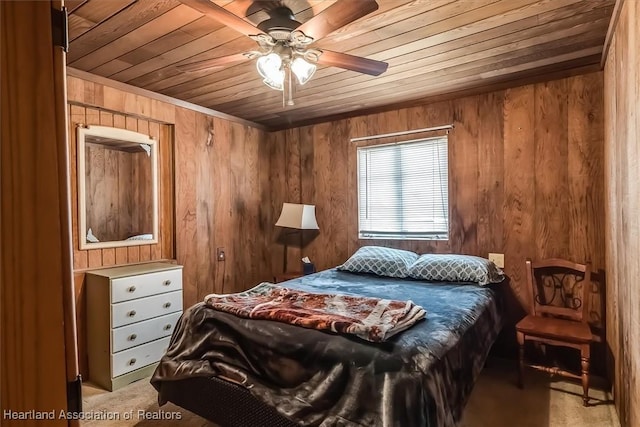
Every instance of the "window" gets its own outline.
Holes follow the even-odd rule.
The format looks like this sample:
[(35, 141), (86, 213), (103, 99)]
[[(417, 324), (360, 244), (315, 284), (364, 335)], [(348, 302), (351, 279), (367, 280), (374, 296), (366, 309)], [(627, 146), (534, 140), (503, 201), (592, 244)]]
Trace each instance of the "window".
[(423, 239), (444, 240), (448, 239), (448, 138), (444, 136), (392, 144), (388, 144), (358, 148), (359, 237), (374, 239)]

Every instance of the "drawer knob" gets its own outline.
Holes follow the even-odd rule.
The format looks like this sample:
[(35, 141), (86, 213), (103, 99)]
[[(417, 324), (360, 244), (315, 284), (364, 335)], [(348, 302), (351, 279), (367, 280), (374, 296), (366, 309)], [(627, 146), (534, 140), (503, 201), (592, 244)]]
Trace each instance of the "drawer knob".
[(163, 307), (165, 308), (169, 308), (171, 306), (171, 302), (168, 302), (164, 304)]
[(136, 311), (134, 310), (132, 310), (126, 314), (130, 317), (132, 317), (136, 315)]
[(126, 290), (131, 293), (135, 292), (136, 288), (136, 286), (131, 286)]
[(128, 338), (129, 341), (134, 341), (137, 337), (137, 335), (135, 334), (131, 334)]
[(130, 365), (130, 366), (135, 364), (136, 363), (136, 359), (134, 358), (133, 358), (129, 360), (128, 365)]
[(163, 285), (167, 286), (171, 285), (172, 281), (170, 280), (165, 280), (163, 283)]
[(170, 324), (168, 324), (164, 326), (164, 330), (170, 330), (172, 327), (172, 325)]

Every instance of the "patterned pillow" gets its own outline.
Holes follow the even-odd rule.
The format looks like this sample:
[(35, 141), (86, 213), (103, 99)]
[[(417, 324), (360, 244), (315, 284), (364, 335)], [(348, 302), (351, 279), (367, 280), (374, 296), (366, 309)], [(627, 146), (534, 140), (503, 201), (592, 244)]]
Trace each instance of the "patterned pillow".
[(486, 285), (490, 283), (500, 283), (504, 278), (504, 272), (492, 262), (487, 259), (479, 257), (467, 255), (447, 254), (425, 254), (420, 256), (416, 262), (410, 266), (409, 276), (416, 279), (435, 281), (473, 282), (479, 285)]
[(372, 246), (364, 246), (359, 249), (343, 264), (337, 267), (338, 270), (360, 273), (369, 273), (387, 277), (406, 278), (409, 274), (409, 267), (418, 259), (418, 255), (413, 252), (386, 247)]

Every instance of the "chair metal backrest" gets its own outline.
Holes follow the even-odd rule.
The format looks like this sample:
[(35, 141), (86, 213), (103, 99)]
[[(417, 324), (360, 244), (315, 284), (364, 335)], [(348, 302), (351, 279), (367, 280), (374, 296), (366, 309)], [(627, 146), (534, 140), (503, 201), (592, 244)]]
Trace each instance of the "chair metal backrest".
[(588, 319), (588, 311), (591, 280), (591, 269), (590, 264), (580, 264), (562, 259), (555, 258), (536, 261), (526, 260), (528, 286), (530, 290), (531, 304), (530, 311), (533, 315), (561, 317), (586, 323)]

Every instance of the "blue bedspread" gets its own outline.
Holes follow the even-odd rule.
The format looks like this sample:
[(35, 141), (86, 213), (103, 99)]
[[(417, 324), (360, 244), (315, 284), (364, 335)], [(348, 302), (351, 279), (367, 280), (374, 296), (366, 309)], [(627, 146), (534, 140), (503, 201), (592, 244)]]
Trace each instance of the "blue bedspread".
[(244, 386), (257, 398), (273, 406), (283, 415), (304, 426), (433, 426), (456, 426), (475, 380), (502, 325), (495, 290), (468, 284), (434, 283), (355, 274), (332, 269), (286, 282), (284, 286), (312, 292), (344, 293), (399, 300), (410, 300), (426, 309), (426, 318), (388, 341), (376, 344), (354, 338), (271, 321), (239, 318), (228, 313), (218, 312), (201, 303), (187, 309), (176, 328), (169, 348), (151, 380), (158, 389), (160, 383), (195, 376), (219, 376)]

